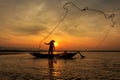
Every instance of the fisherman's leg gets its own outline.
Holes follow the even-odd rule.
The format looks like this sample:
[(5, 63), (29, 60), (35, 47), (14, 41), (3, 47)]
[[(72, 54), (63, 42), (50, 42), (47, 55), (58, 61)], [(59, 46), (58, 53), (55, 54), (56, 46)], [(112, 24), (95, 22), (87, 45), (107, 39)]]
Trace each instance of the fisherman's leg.
[(52, 52), (49, 50), (48, 53), (49, 54)]
[(51, 50), (51, 54), (53, 54), (53, 50)]
[(52, 48), (49, 49), (49, 54), (52, 54)]

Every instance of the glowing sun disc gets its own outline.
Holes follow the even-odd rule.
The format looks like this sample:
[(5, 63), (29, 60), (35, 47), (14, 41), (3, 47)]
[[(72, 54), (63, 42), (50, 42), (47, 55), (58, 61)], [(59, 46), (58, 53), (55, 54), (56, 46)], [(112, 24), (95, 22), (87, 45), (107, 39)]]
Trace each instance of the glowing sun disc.
[(55, 43), (55, 47), (58, 46), (58, 43)]

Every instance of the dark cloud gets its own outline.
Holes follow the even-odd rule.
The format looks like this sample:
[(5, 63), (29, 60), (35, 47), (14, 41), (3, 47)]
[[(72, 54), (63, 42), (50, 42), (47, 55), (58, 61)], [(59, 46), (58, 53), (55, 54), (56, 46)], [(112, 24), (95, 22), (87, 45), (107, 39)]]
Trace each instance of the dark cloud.
[(42, 26), (30, 26), (28, 27), (15, 27), (12, 29), (11, 30), (16, 34), (24, 36), (29, 35), (27, 36), (31, 35), (29, 36), (33, 35), (37, 35), (47, 32), (47, 28)]
[(109, 6), (114, 7), (120, 7), (119, 4), (120, 4), (120, 0), (100, 0), (101, 4), (103, 4), (104, 6), (108, 6), (111, 7)]

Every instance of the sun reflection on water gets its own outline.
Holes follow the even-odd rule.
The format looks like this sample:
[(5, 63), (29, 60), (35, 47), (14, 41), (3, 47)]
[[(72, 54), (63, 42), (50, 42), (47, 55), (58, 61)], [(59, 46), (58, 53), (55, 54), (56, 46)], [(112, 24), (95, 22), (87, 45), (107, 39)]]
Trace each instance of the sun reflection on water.
[(59, 70), (59, 66), (55, 60), (56, 59), (48, 59), (48, 65), (50, 78), (51, 80), (55, 77), (61, 76), (59, 75), (61, 74)]

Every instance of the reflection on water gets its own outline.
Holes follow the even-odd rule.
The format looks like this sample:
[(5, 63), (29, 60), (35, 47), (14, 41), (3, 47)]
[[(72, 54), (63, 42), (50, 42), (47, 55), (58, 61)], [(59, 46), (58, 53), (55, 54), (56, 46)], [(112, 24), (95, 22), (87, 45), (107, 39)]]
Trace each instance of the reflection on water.
[(50, 80), (53, 80), (54, 78), (54, 76), (59, 76), (60, 72), (57, 72), (57, 65), (55, 60), (53, 59), (48, 59), (48, 64), (49, 74)]
[(114, 53), (116, 52), (108, 53), (104, 52), (98, 53), (99, 52), (91, 53), (85, 53), (84, 51), (84, 55), (87, 57), (83, 59), (82, 60), (78, 54), (77, 56), (76, 54), (75, 59), (38, 59), (35, 58), (29, 54), (13, 55), (1, 55), (0, 58), (0, 80), (120, 80), (120, 53)]
[(48, 63), (49, 71), (50, 76), (49, 74), (50, 78), (50, 80), (53, 80), (53, 76), (54, 76), (53, 72), (54, 72), (53, 64), (53, 60), (52, 59), (48, 59)]

